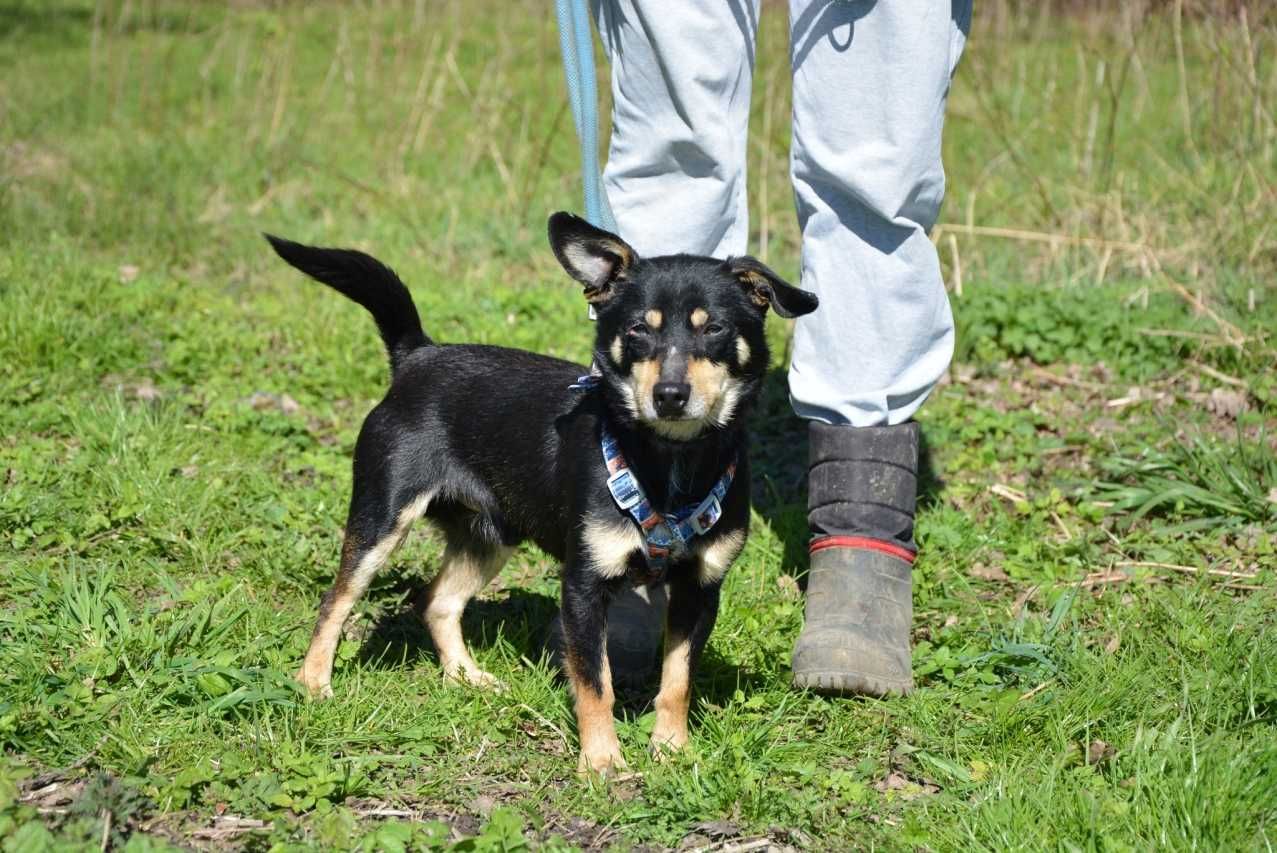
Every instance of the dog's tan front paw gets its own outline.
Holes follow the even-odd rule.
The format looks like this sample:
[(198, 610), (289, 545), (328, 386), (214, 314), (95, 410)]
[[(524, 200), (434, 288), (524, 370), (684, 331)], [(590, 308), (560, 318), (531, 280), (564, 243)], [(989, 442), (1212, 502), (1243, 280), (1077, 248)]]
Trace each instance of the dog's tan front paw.
[(311, 699), (318, 700), (329, 699), (334, 695), (329, 680), (308, 673), (304, 667), (296, 672), (294, 677), (304, 688)]
[(578, 764), (578, 774), (585, 776), (593, 773), (605, 778), (628, 768), (620, 751), (619, 742), (610, 745), (592, 748), (582, 748)]
[(652, 732), (649, 747), (652, 754), (657, 760), (666, 757), (685, 748), (690, 740), (686, 728), (675, 728), (663, 729), (659, 727)]
[(467, 686), (500, 693), (508, 689), (506, 684), (491, 674), (476, 667), (458, 666), (445, 671), (446, 677), (455, 682)]

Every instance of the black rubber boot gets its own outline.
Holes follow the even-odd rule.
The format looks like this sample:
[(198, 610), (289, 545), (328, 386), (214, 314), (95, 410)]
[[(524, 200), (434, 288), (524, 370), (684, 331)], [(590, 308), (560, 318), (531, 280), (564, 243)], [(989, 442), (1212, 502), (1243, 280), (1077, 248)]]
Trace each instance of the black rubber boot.
[(793, 654), (793, 682), (796, 687), (834, 695), (871, 695), (905, 694), (912, 690), (910, 635), (912, 623), (911, 566), (917, 549), (912, 536), (917, 487), (919, 425), (915, 424), (861, 428), (811, 423), (809, 427), (809, 523), (812, 534), (810, 569), (807, 582), (805, 624)]

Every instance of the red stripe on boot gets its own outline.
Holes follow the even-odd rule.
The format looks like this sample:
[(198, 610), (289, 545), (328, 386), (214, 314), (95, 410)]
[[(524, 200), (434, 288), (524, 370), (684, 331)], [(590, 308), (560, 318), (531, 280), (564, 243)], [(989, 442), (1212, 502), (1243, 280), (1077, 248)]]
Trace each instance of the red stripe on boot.
[(898, 558), (912, 564), (916, 557), (915, 553), (902, 546), (887, 541), (867, 537), (830, 535), (813, 540), (809, 546), (809, 553), (813, 554), (817, 552), (828, 548), (843, 547), (878, 551)]

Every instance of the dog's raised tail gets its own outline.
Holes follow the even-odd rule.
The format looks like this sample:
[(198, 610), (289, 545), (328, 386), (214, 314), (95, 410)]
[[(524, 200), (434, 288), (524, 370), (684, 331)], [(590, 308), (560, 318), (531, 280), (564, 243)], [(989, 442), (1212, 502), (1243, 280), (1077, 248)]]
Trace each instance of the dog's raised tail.
[(366, 309), (372, 314), (389, 355), (392, 373), (397, 371), (404, 358), (415, 349), (433, 344), (422, 328), (418, 313), (407, 288), (394, 272), (375, 258), (356, 250), (311, 247), (265, 233), (266, 238), (280, 257), (292, 266), (309, 276), (331, 287)]

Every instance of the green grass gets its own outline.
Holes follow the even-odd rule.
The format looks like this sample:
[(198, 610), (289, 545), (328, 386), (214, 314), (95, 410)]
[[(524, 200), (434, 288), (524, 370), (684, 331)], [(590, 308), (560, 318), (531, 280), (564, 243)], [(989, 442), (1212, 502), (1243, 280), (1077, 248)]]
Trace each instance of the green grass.
[[(432, 336), (519, 346), (583, 360), (591, 333), (576, 289), (564, 281), (541, 236), (548, 211), (577, 206), (576, 158), (549, 12), (536, 3), (205, 4), (61, 0), (0, 5), (0, 724), (0, 845), (9, 850), (206, 846), (395, 849), (710, 845), (765, 837), (800, 848), (1269, 849), (1277, 829), (1277, 500), (1272, 329), (1277, 326), (1272, 48), (1277, 45), (1272, 13), (1185, 15), (1181, 78), (1172, 14), (1061, 18), (983, 2), (951, 101), (946, 153), (950, 193), (937, 237), (961, 328), (957, 362), (921, 415), (934, 469), (922, 496), (915, 587), (915, 695), (885, 702), (833, 701), (788, 690), (788, 661), (803, 609), (794, 579), (805, 570), (804, 439), (776, 374), (756, 416), (757, 513), (696, 686), (692, 751), (663, 766), (643, 757), (653, 689), (624, 694), (617, 728), (637, 775), (605, 786), (577, 780), (572, 708), (540, 650), (558, 589), (552, 562), (527, 546), (465, 618), (477, 660), (511, 687), (498, 696), (445, 685), (427, 637), (405, 610), (440, 552), (429, 536), (413, 536), (361, 605), (340, 647), (333, 702), (304, 702), (290, 682), (338, 555), (355, 431), (386, 382), (385, 358), (367, 315), (279, 265), (257, 232), (370, 248), (405, 275)], [(788, 191), (784, 11), (764, 14), (751, 149), (752, 246), (781, 272), (795, 273), (798, 247)], [(782, 354), (789, 329), (770, 329)]]

